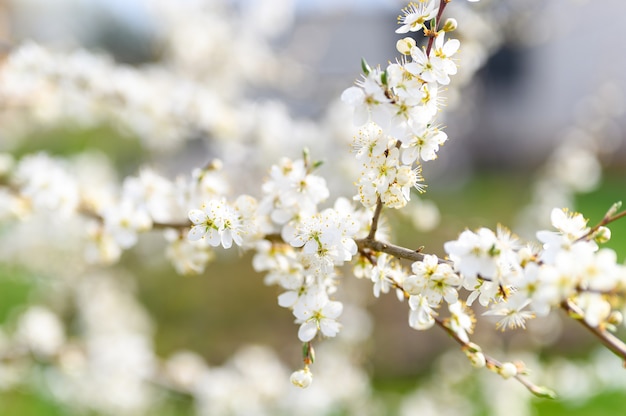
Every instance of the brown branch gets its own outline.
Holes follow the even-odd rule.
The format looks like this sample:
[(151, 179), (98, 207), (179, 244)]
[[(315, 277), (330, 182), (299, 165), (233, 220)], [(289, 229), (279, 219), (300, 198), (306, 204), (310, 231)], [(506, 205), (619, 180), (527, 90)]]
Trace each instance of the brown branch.
[(383, 205), (380, 196), (379, 196), (377, 200), (377, 201), (374, 213), (372, 219), (370, 230), (368, 234), (367, 239), (371, 240), (375, 240), (375, 235), (377, 231), (379, 219), (381, 214)]
[(624, 366), (626, 366), (626, 345), (623, 341), (604, 329), (598, 326), (591, 326), (584, 318), (584, 312), (575, 304), (569, 300), (564, 300), (561, 304), (561, 308), (569, 314), (567, 315), (574, 319), (599, 339), (602, 344), (612, 352), (623, 360)]
[[(152, 222), (152, 229), (166, 229), (170, 228), (182, 230), (192, 227), (192, 223), (189, 221), (183, 223), (171, 222)], [(104, 224), (104, 219), (102, 216), (88, 208), (84, 207), (80, 207), (76, 212), (86, 217), (97, 221)]]
[[(522, 374), (517, 374), (513, 377), (533, 394), (539, 397), (550, 398), (555, 398), (556, 396), (554, 392), (544, 387), (536, 385), (529, 380)], [(453, 330), (446, 324), (444, 319), (433, 317), (436, 325), (442, 329), (460, 345), (462, 350), (469, 350), (477, 347), (476, 345), (472, 345), (464, 340)], [(489, 369), (500, 369), (504, 366), (500, 361), (482, 352), (481, 353), (485, 357), (486, 367)], [(405, 298), (409, 298), (409, 295), (398, 282), (392, 279), (392, 283), (395, 288), (401, 290), (404, 294)]]
[(437, 29), (440, 23), (441, 17), (445, 8), (450, 0), (440, 0), (440, 4), (438, 12), (435, 21), (436, 26), (433, 31), (432, 27), (427, 32), (425, 29), (425, 35), (429, 36), (429, 39), (426, 51), (426, 56), (429, 57), (432, 46), (437, 33)]
[[(536, 385), (521, 374), (517, 374), (512, 378), (514, 378), (530, 391), (533, 394), (539, 397), (551, 398), (555, 398), (554, 392), (541, 386)], [(450, 328), (445, 324), (444, 320), (434, 317), (436, 325), (442, 329), (460, 345), (462, 349), (469, 349), (473, 348), (472, 346), (459, 337), (457, 333)], [(503, 367), (503, 363), (496, 359), (486, 354), (481, 352), (485, 358), (486, 366), (488, 368), (495, 368), (500, 369)]]
[[(415, 261), (423, 261), (425, 254), (418, 250), (413, 250), (403, 247), (369, 238), (355, 240), (360, 251), (361, 250), (368, 249), (389, 254), (397, 258)], [(453, 264), (448, 260), (442, 259), (438, 259), (439, 263)]]
[(614, 215), (611, 215), (611, 212), (615, 206), (615, 204), (605, 215), (601, 221), (589, 230), (589, 231), (575, 241), (582, 241), (587, 239), (598, 231), (599, 228), (624, 217), (626, 217), (626, 210)]
[(183, 230), (191, 227), (192, 223), (188, 221), (189, 222), (183, 223), (177, 223), (157, 222), (153, 222), (153, 229), (163, 229), (172, 228), (180, 230)]

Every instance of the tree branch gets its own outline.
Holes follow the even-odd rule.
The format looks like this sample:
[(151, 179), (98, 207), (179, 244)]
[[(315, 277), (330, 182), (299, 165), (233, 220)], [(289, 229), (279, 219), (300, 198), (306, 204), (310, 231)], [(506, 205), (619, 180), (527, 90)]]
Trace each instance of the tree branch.
[[(425, 254), (418, 250), (413, 250), (403, 247), (369, 238), (355, 240), (360, 251), (361, 250), (368, 249), (389, 254), (397, 258), (413, 261), (423, 261)], [(453, 264), (448, 260), (442, 259), (438, 259), (439, 263)]]
[[(555, 398), (554, 392), (541, 386), (539, 386), (533, 383), (521, 374), (517, 374), (513, 377), (533, 394), (539, 397), (551, 398)], [(435, 317), (434, 319), (436, 324), (447, 333), (460, 345), (462, 349), (469, 349), (473, 347), (459, 337), (458, 334), (446, 325), (444, 321)], [(495, 368), (500, 369), (503, 367), (503, 363), (496, 359), (482, 352), (481, 352), (485, 358), (487, 368)]]
[(370, 230), (368, 234), (367, 239), (371, 240), (375, 240), (375, 235), (377, 231), (379, 219), (381, 214), (383, 205), (380, 196), (379, 196), (377, 200), (377, 201), (374, 213), (372, 219)]
[(612, 352), (623, 360), (624, 366), (626, 366), (626, 344), (621, 340), (609, 332), (598, 326), (591, 326), (584, 318), (584, 312), (575, 304), (569, 300), (564, 300), (561, 304), (561, 308), (568, 313), (568, 315), (578, 322), (601, 341), (603, 345), (607, 347)]
[(438, 12), (436, 17), (435, 22), (436, 27), (424, 32), (428, 33), (429, 39), (426, 51), (426, 56), (429, 57), (436, 35), (438, 26), (439, 26), (441, 17), (445, 8), (450, 0), (440, 0), (440, 4)]

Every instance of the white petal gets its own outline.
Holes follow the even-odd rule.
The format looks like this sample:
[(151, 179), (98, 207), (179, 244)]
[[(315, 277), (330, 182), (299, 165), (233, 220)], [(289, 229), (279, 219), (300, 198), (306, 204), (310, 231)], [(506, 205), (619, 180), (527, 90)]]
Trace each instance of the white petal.
[[(304, 245), (303, 250), (303, 252), (307, 254), (313, 254), (317, 252), (319, 247), (317, 242), (314, 240), (310, 240)], [(293, 242), (292, 245), (294, 245)]]
[(223, 247), (227, 249), (231, 247), (232, 245), (233, 239), (230, 230), (226, 230), (222, 233), (221, 238), (221, 243)]
[(340, 99), (350, 105), (355, 106), (363, 102), (365, 98), (365, 95), (362, 89), (357, 87), (350, 87), (343, 92)]
[(339, 332), (340, 328), (340, 326), (338, 322), (334, 320), (330, 319), (323, 318), (320, 322), (320, 328), (323, 334), (328, 337), (334, 337)]
[(335, 301), (330, 301), (323, 307), (322, 312), (322, 313), (325, 317), (332, 318), (336, 318), (340, 316), (342, 312), (343, 308), (343, 304), (341, 302)]
[(196, 241), (201, 239), (202, 238), (203, 238), (206, 233), (206, 226), (202, 225), (197, 225), (193, 227), (189, 231), (188, 235), (188, 239), (192, 241)]
[(221, 241), (221, 237), (218, 231), (214, 229), (210, 228), (212, 229), (209, 229), (207, 234), (206, 237), (208, 244), (214, 247), (216, 247), (220, 245)]
[(199, 224), (205, 222), (207, 218), (206, 213), (205, 215), (204, 211), (193, 209), (189, 211), (188, 216), (191, 221), (195, 224)]
[(296, 303), (298, 299), (298, 295), (297, 292), (293, 291), (287, 291), (289, 292), (285, 292), (278, 296), (278, 302), (279, 306), (287, 308), (291, 307)]
[(449, 57), (455, 54), (458, 50), (460, 46), (460, 41), (456, 39), (452, 39), (447, 41), (444, 45), (442, 49), (445, 56)]
[(306, 342), (310, 341), (314, 338), (318, 331), (316, 322), (310, 321), (302, 324), (299, 329), (298, 333), (298, 337), (302, 342)]

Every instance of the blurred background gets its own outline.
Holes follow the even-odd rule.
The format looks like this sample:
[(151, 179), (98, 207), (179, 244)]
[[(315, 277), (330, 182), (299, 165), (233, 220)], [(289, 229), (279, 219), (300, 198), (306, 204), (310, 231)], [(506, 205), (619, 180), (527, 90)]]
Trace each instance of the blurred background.
[[(69, 158), (94, 150), (112, 166), (118, 181), (147, 165), (171, 179), (216, 158), (222, 159), (234, 194), (245, 192), (259, 196), (259, 179), (281, 155), (297, 158), (306, 146), (314, 158), (326, 161), (319, 173), (328, 179), (332, 197), (353, 195), (349, 148), (353, 131), (350, 112), (337, 99), (359, 77), (361, 57), (374, 66), (396, 60), (396, 18), (405, 3), (394, 0), (336, 1), (275, 0), (115, 0), (6, 0), (0, 3), (0, 36), (3, 72), (0, 90), (0, 150), (18, 157), (40, 151)], [(529, 239), (538, 228), (547, 226), (551, 207), (578, 209), (594, 224), (625, 192), (626, 66), (620, 25), (613, 20), (626, 12), (622, 1), (553, 0), (453, 1), (445, 12), (459, 21), (459, 72), (447, 91), (441, 122), (450, 138), (436, 160), (423, 166), (429, 191), (405, 210), (387, 216), (396, 243), (441, 255), (443, 243), (455, 238), (462, 229), (503, 224)], [(171, 389), (114, 391), (113, 381), (93, 383), (90, 394), (60, 380), (48, 363), (17, 363), (5, 354), (0, 365), (0, 413), (13, 415), (118, 414), (184, 415), (191, 414), (290, 414), (291, 404), (249, 407), (232, 403), (254, 399), (263, 404), (274, 392), (251, 393), (235, 381), (260, 378), (245, 371), (261, 361), (272, 368), (261, 371), (261, 385), (288, 382), (288, 373), (300, 365), (300, 348), (291, 314), (276, 304), (277, 289), (263, 285), (263, 276), (253, 271), (250, 254), (221, 251), (199, 276), (180, 276), (162, 255), (164, 244), (147, 235), (114, 266), (110, 283), (96, 283), (83, 300), (112, 297), (102, 314), (132, 321), (150, 360), (165, 360), (179, 377), (197, 380), (196, 395)], [(407, 326), (407, 306), (390, 294), (377, 300), (371, 296), (371, 283), (353, 278), (347, 270), (338, 295), (351, 306), (345, 313), (346, 344), (331, 341), (327, 355), (319, 348), (321, 379), (338, 377), (343, 383), (308, 395), (306, 390), (289, 399), (308, 406), (297, 414), (605, 415), (626, 412), (626, 375), (618, 359), (598, 350), (598, 340), (557, 314), (529, 323), (528, 331), (497, 332), (489, 321), (481, 321), (474, 337), (484, 347), (505, 357), (524, 359), (542, 382), (555, 388), (562, 398), (555, 403), (534, 399), (521, 387), (490, 374), (472, 370), (452, 341), (442, 333), (414, 331)], [(81, 275), (106, 273), (73, 264), (71, 249), (43, 248), (34, 258), (16, 256), (21, 241), (10, 225), (0, 227), (0, 314), (6, 334), (21, 330), (29, 305), (45, 305), (57, 314), (68, 338), (79, 337), (76, 309), (61, 287)], [(617, 222), (610, 245), (624, 261), (626, 224)], [(136, 341), (118, 348), (136, 351)], [(72, 268), (72, 279), (58, 278)], [(350, 335), (349, 322), (360, 328)], [(332, 362), (333, 353), (346, 360)], [(46, 247), (47, 234), (37, 244)]]

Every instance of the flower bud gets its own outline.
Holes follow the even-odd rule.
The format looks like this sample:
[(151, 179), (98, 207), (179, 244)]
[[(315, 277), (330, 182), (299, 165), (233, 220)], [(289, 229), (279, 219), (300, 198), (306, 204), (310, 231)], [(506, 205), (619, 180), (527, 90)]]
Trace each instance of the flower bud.
[(471, 352), (466, 352), (466, 354), (472, 365), (476, 368), (481, 368), (485, 366), (486, 364), (486, 359), (483, 353), (479, 352), (469, 353)]
[(621, 312), (619, 311), (612, 311), (607, 320), (608, 323), (612, 325), (618, 326), (619, 325), (623, 322), (623, 316)]
[(611, 237), (611, 232), (609, 228), (602, 226), (598, 228), (598, 229), (594, 234), (594, 240), (599, 244), (605, 243), (609, 241)]
[(501, 368), (499, 369), (499, 373), (504, 379), (508, 379), (517, 375), (517, 368), (515, 364), (510, 362), (505, 362), (507, 363), (503, 363)]
[(298, 370), (292, 373), (290, 377), (291, 383), (297, 387), (303, 388), (307, 388), (312, 382), (312, 374), (307, 366), (305, 366), (304, 369)]
[(445, 22), (442, 29), (445, 32), (451, 32), (457, 29), (458, 25), (456, 20), (453, 18), (448, 18)]
[(539, 386), (534, 388), (530, 390), (532, 394), (533, 394), (538, 397), (542, 398), (551, 399), (556, 399), (557, 397), (556, 393), (552, 390), (548, 388), (543, 386)]
[(480, 346), (470, 341), (463, 349), (463, 350), (473, 366), (477, 368), (483, 368), (486, 364), (486, 359), (484, 355), (481, 351)]
[(414, 39), (410, 37), (405, 37), (405, 38), (398, 40), (396, 44), (397, 51), (404, 55), (410, 55), (411, 53), (411, 49), (416, 46), (416, 43)]

